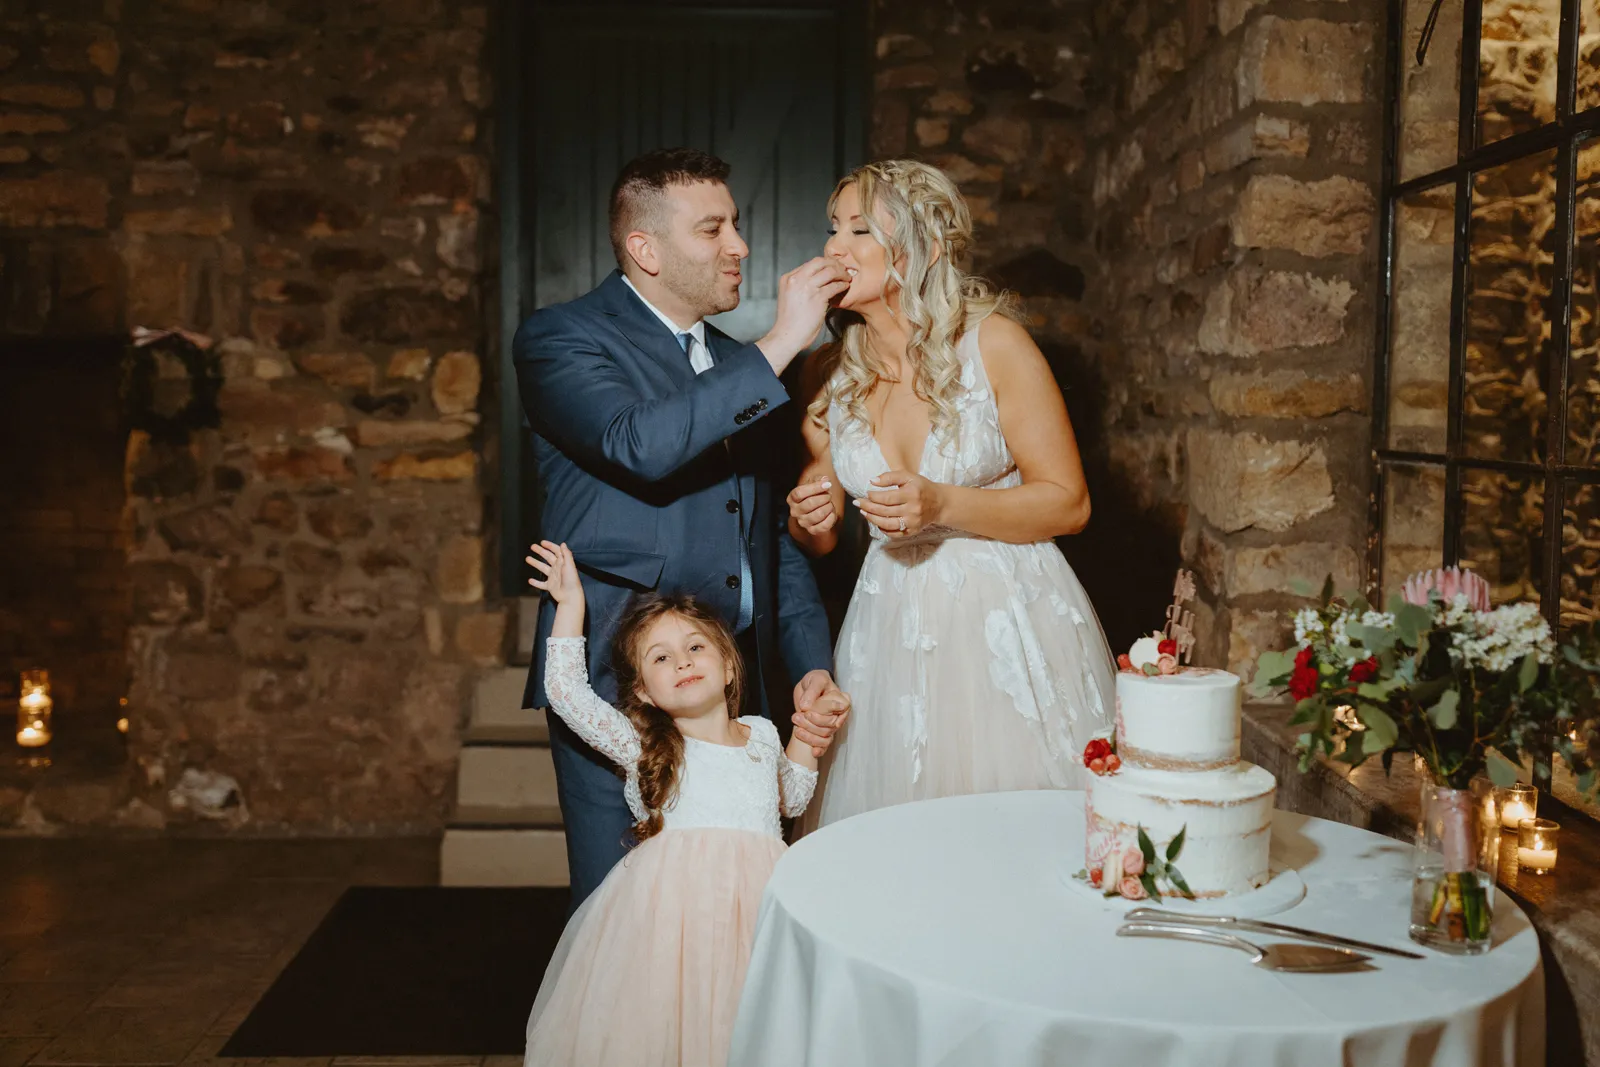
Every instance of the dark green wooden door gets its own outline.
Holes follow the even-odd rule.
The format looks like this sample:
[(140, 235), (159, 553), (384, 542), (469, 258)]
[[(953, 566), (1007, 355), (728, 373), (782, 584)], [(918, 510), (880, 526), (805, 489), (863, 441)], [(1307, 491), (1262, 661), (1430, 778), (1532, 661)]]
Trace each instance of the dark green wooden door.
[[(501, 228), (511, 245), (503, 259), (503, 327), (508, 331), (535, 308), (576, 298), (591, 289), (616, 267), (608, 236), (607, 197), (623, 163), (652, 148), (685, 145), (710, 151), (732, 164), (730, 186), (740, 207), (742, 231), (750, 247), (739, 308), (712, 321), (734, 337), (751, 341), (766, 331), (775, 314), (777, 281), (783, 272), (819, 253), (826, 238), (825, 202), (838, 177), (858, 163), (862, 137), (859, 83), (867, 28), (853, 4), (779, 8), (693, 8), (669, 6), (541, 5), (525, 9), (515, 34), (522, 47), (500, 65), (521, 79), (515, 145), (502, 130), (502, 188), (522, 191)], [(502, 389), (502, 578), (506, 593), (524, 593), (522, 554), (538, 527), (538, 492), (515, 388)], [(502, 381), (512, 386), (508, 332), (502, 334)]]

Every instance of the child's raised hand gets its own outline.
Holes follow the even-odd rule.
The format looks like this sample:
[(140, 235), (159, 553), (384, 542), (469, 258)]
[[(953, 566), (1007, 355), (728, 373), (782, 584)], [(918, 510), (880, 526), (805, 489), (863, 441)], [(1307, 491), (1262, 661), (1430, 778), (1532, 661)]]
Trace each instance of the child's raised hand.
[(546, 540), (529, 546), (532, 554), (524, 560), (545, 577), (528, 579), (530, 586), (545, 592), (559, 605), (570, 603), (582, 607), (584, 596), (573, 555), (565, 544), (557, 544)]

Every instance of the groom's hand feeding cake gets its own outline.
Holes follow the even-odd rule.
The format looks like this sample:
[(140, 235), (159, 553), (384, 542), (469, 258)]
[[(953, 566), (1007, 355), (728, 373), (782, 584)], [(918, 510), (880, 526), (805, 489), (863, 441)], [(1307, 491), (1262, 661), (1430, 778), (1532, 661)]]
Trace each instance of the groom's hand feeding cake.
[[(1157, 891), (1202, 898), (1247, 892), (1266, 883), (1276, 781), (1270, 773), (1239, 758), (1241, 679), (1225, 671), (1180, 666), (1179, 657), (1187, 652), (1187, 629), (1169, 625), (1169, 634), (1143, 638), (1119, 662), (1115, 743), (1099, 738), (1086, 748), (1085, 763), (1093, 773), (1086, 796), (1086, 879), (1093, 885), (1137, 900), (1152, 894), (1149, 881), (1125, 877), (1130, 858), (1149, 859), (1151, 852), (1181, 865), (1181, 876)], [(1186, 576), (1179, 575), (1180, 600)]]

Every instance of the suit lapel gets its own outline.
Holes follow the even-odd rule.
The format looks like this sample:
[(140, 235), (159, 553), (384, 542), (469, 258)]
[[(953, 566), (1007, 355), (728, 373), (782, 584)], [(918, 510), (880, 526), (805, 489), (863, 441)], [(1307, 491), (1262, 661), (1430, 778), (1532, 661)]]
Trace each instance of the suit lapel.
[(657, 363), (677, 382), (686, 382), (695, 377), (689, 361), (676, 338), (623, 280), (619, 271), (614, 271), (599, 287), (605, 314), (616, 322), (619, 329), (634, 347)]

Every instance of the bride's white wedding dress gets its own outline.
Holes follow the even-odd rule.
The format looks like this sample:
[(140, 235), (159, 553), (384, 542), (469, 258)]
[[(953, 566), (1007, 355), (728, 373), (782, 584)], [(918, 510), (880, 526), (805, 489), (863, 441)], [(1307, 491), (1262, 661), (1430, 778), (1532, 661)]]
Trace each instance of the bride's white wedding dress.
[[(1081, 752), (1094, 733), (1111, 725), (1114, 665), (1097, 617), (1067, 561), (1052, 541), (1011, 545), (936, 526), (893, 541), (870, 526), (872, 536), (836, 649), (836, 681), (854, 702), (851, 715), (823, 762), (819, 802), (812, 803), (802, 824), (806, 830), (882, 806), (940, 796), (1035, 788), (1082, 788)], [(973, 325), (957, 345), (963, 368), (957, 432), (930, 433), (918, 472), (934, 482), (999, 490), (1023, 484), (1001, 428)], [(828, 411), (834, 472), (850, 498), (864, 497), (888, 466), (871, 432), (836, 405)]]

